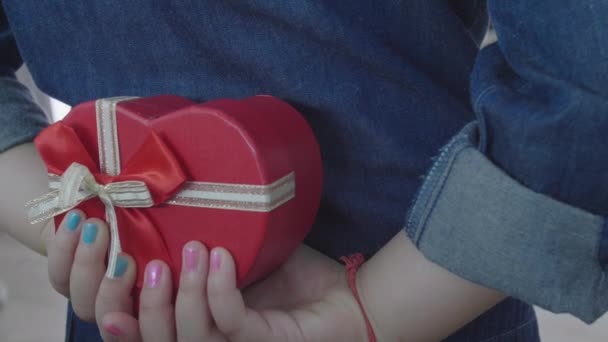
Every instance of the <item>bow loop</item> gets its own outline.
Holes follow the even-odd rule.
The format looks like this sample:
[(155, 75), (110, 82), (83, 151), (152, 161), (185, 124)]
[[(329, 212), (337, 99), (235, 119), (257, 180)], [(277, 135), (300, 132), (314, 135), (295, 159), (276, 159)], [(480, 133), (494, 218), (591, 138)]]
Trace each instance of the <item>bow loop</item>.
[(60, 181), (58, 191), (58, 201), (57, 206), (62, 210), (69, 210), (76, 206), (84, 200), (97, 194), (97, 190), (98, 186), (89, 170), (83, 165), (75, 162), (67, 169)]

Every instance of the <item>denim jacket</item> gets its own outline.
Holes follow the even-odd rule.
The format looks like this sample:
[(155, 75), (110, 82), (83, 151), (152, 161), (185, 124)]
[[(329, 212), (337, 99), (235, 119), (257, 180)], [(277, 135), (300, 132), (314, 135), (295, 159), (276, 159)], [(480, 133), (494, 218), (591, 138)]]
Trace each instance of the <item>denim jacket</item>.
[[(33, 138), (45, 125), (44, 115), (33, 106), (25, 90), (11, 77), (23, 58), (41, 90), (72, 105), (89, 99), (118, 95), (180, 94), (196, 100), (270, 93), (291, 103), (304, 114), (321, 142), (325, 176), (323, 203), (308, 243), (333, 257), (359, 250), (372, 255), (402, 228), (426, 257), (462, 277), (556, 312), (568, 312), (590, 323), (608, 310), (608, 230), (605, 219), (608, 209), (608, 30), (602, 25), (608, 16), (607, 2), (563, 0), (539, 2), (485, 1), (383, 1), (374, 3), (338, 1), (202, 1), (178, 4), (168, 1), (149, 2), (4, 0), (0, 39), (0, 151)], [(499, 41), (479, 51), (478, 47), (485, 32), (489, 12)]]

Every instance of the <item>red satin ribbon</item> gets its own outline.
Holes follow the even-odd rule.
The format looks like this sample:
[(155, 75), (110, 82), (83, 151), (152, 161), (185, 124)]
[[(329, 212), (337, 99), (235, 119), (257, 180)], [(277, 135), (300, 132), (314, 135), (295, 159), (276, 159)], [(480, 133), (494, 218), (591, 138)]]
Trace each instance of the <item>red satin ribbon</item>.
[[(46, 129), (35, 139), (36, 146), (50, 173), (62, 175), (73, 162), (77, 162), (87, 167), (100, 185), (121, 181), (134, 180), (145, 182), (153, 198), (154, 206), (162, 203), (171, 197), (181, 186), (186, 181), (186, 177), (177, 160), (173, 154), (157, 134), (151, 132), (137, 151), (117, 176), (111, 176), (100, 172), (99, 168), (72, 128), (59, 121)], [(159, 259), (171, 264), (168, 250), (160, 232), (154, 225), (145, 213), (145, 208), (127, 208), (115, 207), (117, 217), (122, 250), (134, 258), (138, 266), (137, 286), (142, 287), (144, 265), (154, 259)]]

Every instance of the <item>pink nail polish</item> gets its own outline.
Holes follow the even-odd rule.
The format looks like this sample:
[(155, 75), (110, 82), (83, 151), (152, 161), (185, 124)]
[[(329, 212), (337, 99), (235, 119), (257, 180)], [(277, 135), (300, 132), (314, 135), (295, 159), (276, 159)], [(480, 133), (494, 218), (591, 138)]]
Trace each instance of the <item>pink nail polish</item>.
[(159, 285), (162, 271), (162, 267), (160, 263), (156, 261), (152, 261), (147, 265), (145, 273), (145, 286), (148, 288), (155, 288)]
[(115, 325), (111, 324), (107, 324), (103, 326), (105, 327), (104, 328), (107, 332), (113, 336), (118, 337), (122, 335), (123, 334), (121, 330)]
[(192, 246), (188, 247), (184, 248), (183, 255), (184, 259), (183, 259), (185, 271), (189, 272), (193, 272), (197, 270), (198, 265), (200, 257), (200, 249)]
[(221, 263), (221, 255), (219, 251), (214, 250), (214, 251), (211, 252), (210, 261), (210, 267), (211, 271), (217, 271), (220, 269)]

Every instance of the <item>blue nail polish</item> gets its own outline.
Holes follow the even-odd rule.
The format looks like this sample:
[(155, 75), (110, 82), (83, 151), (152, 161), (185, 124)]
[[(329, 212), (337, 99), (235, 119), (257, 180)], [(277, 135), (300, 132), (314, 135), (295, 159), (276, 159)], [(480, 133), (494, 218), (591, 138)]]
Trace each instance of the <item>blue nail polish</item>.
[(67, 230), (72, 231), (76, 230), (79, 224), (81, 219), (80, 215), (76, 212), (70, 212), (67, 216), (66, 225), (65, 225)]
[(83, 243), (89, 245), (93, 243), (95, 241), (98, 229), (96, 224), (88, 222), (84, 224), (82, 234), (82, 239)]
[(113, 274), (115, 278), (121, 277), (126, 271), (128, 267), (128, 260), (124, 257), (120, 255), (118, 255), (114, 272), (114, 274)]

